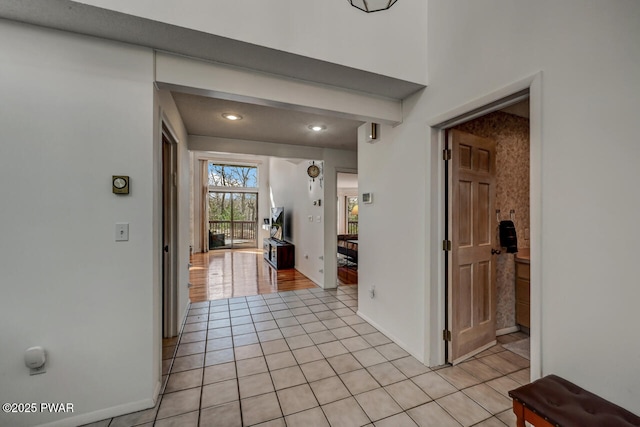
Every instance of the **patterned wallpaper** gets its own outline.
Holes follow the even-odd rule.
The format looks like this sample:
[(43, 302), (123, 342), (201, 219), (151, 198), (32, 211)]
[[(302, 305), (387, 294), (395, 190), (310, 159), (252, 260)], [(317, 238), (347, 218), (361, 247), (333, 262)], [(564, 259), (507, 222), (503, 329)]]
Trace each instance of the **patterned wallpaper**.
[[(497, 145), (496, 160), (497, 165), (496, 188), (496, 209), (501, 209), (500, 220), (508, 220), (510, 210), (515, 210), (514, 218), (519, 248), (529, 248), (528, 232), (529, 226), (529, 119), (498, 111), (460, 125), (456, 129), (483, 137), (495, 139)], [(515, 326), (515, 267), (514, 254), (503, 253), (497, 256), (497, 330)]]

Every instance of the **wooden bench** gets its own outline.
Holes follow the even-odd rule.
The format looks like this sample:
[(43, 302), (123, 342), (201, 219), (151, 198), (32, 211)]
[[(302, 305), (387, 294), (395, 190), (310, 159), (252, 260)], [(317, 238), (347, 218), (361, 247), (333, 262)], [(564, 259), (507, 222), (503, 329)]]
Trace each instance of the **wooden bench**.
[(640, 426), (640, 417), (566, 380), (555, 375), (550, 375), (508, 392), (513, 400), (513, 410), (517, 418), (517, 427), (525, 427), (525, 421), (530, 423), (537, 427), (623, 427)]

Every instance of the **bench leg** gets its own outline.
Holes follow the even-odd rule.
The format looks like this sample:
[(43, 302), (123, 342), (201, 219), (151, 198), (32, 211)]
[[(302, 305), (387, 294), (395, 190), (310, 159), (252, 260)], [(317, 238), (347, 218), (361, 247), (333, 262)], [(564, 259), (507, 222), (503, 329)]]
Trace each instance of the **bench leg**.
[(525, 427), (525, 409), (523, 405), (519, 402), (515, 400), (513, 400), (513, 411), (517, 418), (516, 426), (519, 427)]

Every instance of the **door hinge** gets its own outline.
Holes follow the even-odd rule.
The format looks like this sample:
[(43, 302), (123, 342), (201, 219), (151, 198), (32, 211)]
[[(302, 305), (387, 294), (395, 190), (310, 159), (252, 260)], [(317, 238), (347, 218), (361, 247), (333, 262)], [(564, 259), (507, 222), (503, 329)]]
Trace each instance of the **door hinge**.
[(451, 331), (449, 330), (443, 330), (443, 340), (446, 341), (451, 341)]
[(443, 160), (445, 160), (446, 161), (451, 159), (451, 149), (444, 149), (443, 152)]
[(443, 240), (443, 251), (451, 251), (452, 249), (452, 244), (451, 240)]

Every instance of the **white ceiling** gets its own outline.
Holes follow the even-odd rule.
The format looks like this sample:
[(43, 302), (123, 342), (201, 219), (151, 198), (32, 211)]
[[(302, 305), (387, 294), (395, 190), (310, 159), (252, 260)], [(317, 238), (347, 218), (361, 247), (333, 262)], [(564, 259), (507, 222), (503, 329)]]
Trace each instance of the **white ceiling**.
[[(245, 103), (177, 92), (173, 91), (172, 94), (189, 134), (193, 135), (297, 145), (330, 148), (357, 151), (357, 128), (365, 122), (293, 110)], [(527, 99), (500, 110), (522, 117), (529, 118), (529, 100)], [(235, 113), (244, 117), (239, 121), (230, 121), (222, 117), (222, 113)], [(325, 126), (326, 130), (319, 132), (313, 132), (307, 126), (316, 124)]]
[[(194, 135), (298, 145), (339, 149), (356, 151), (357, 147), (357, 128), (365, 122), (360, 121), (267, 106), (264, 106), (177, 92), (173, 91), (172, 94), (183, 120), (188, 133)], [(244, 119), (237, 121), (231, 121), (222, 117), (222, 113), (233, 113), (241, 115)], [(325, 130), (318, 132), (311, 131), (308, 126), (316, 124), (326, 126)]]

